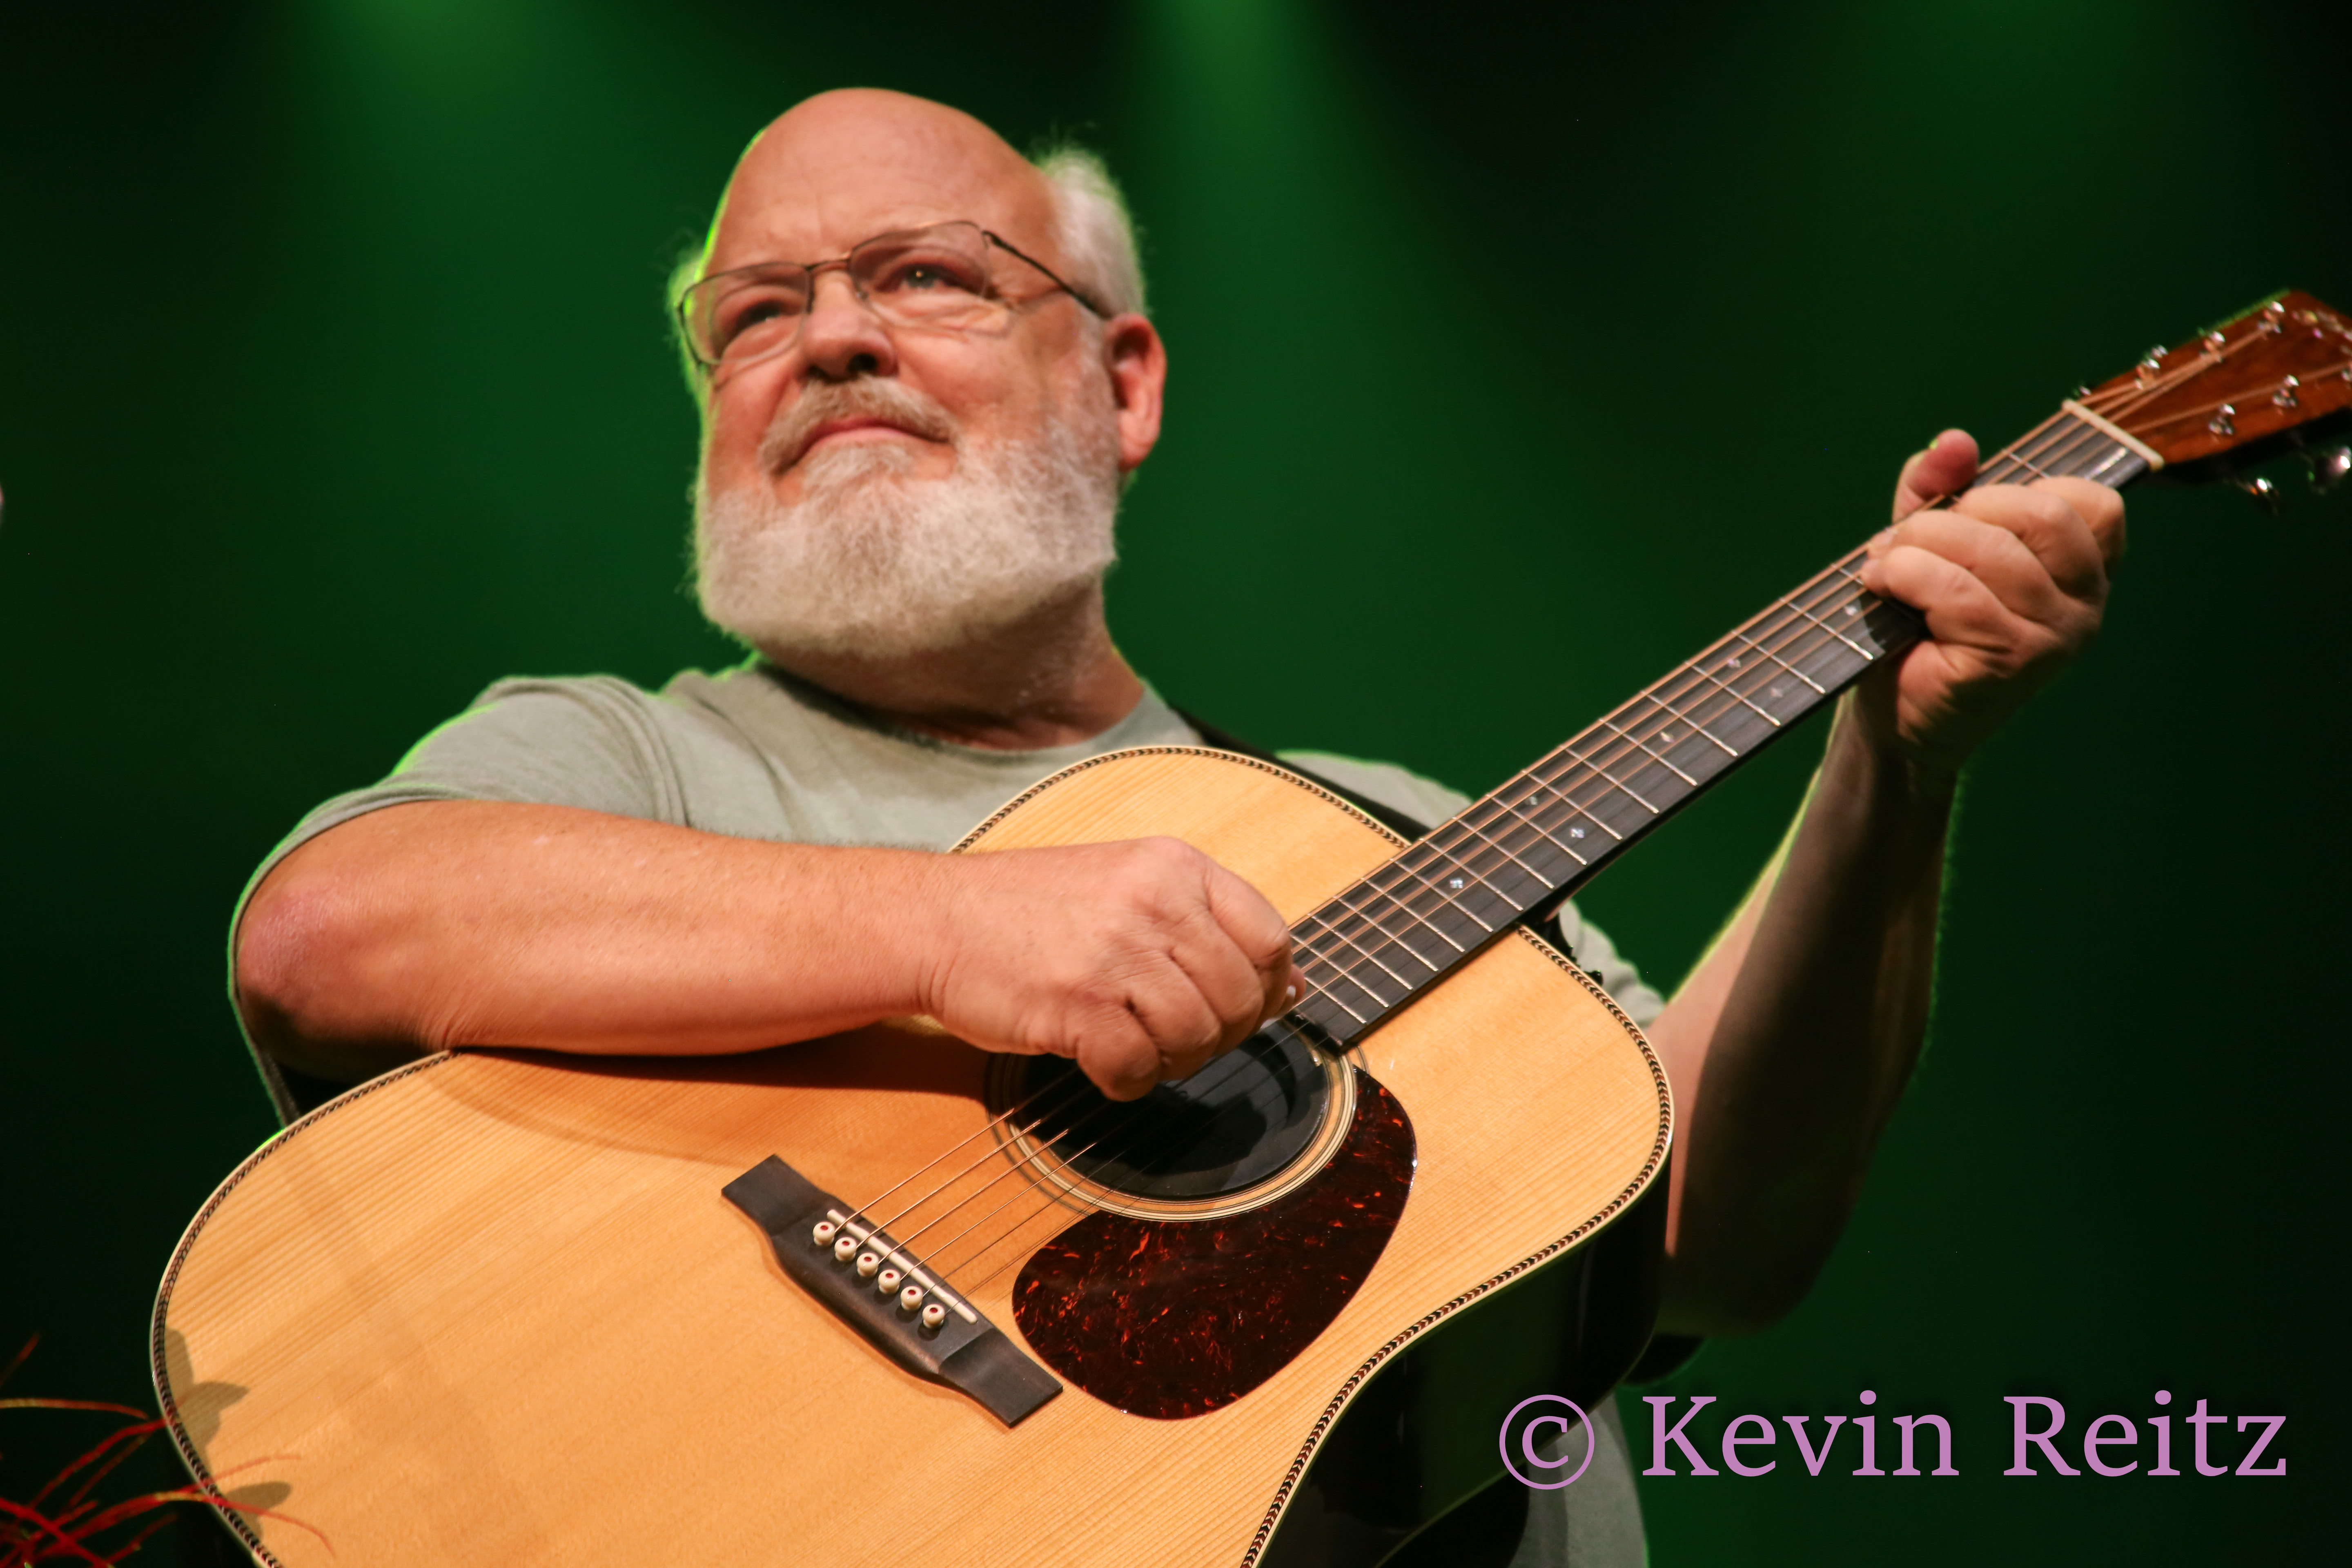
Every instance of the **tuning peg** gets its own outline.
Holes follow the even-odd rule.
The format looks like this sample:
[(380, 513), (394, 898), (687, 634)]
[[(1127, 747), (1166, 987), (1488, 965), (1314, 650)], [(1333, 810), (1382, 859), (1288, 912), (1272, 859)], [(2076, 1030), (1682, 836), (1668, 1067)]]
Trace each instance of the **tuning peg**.
[(2340, 445), (2305, 455), (2310, 466), (2309, 481), (2314, 492), (2323, 495), (2328, 493), (2352, 471), (2352, 446)]
[(2273, 517), (2283, 510), (2283, 498), (2276, 486), (2265, 477), (2238, 481), (2239, 487), (2258, 505)]

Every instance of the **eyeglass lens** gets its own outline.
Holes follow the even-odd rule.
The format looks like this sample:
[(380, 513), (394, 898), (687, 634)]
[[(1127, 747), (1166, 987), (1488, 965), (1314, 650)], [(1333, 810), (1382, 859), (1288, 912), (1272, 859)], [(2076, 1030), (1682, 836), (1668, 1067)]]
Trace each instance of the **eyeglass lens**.
[[(843, 264), (858, 295), (877, 315), (895, 324), (955, 331), (972, 331), (1009, 310), (992, 286), (992, 247), (978, 226), (961, 223), (877, 237), (853, 249)], [(708, 363), (754, 359), (782, 351), (795, 339), (814, 298), (815, 268), (793, 263), (775, 263), (731, 271), (699, 282), (686, 297), (686, 317), (698, 350)]]

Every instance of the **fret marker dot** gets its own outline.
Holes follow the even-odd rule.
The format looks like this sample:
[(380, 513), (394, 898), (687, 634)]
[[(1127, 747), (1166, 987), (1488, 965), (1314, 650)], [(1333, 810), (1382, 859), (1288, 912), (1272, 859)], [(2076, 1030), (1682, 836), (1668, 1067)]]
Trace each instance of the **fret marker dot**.
[(1662, 730), (1658, 734), (1657, 738), (1662, 742), (1671, 741), (1671, 730)]
[(1858, 614), (1858, 605), (1850, 604), (1844, 607), (1843, 614), (1848, 616), (1853, 616)]
[(1769, 695), (1774, 698), (1780, 697), (1782, 693), (1782, 688), (1778, 685), (1769, 688)]
[(1740, 667), (1741, 661), (1738, 656), (1730, 656), (1725, 660), (1727, 667), (1736, 668)]
[(1465, 879), (1459, 876), (1449, 879), (1449, 887), (1457, 890), (1463, 889), (1465, 885)]
[(1585, 831), (1580, 827), (1570, 827), (1569, 831), (1571, 838), (1580, 839), (1585, 837)]

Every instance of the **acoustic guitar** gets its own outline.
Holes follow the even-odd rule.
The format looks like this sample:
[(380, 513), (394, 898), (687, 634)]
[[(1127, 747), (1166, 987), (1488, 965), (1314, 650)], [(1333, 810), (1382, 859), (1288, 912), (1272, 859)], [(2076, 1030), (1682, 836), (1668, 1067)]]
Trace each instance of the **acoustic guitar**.
[[(191, 1476), (259, 1562), (292, 1568), (793, 1563), (805, 1568), (1002, 1563), (1254, 1568), (1284, 1559), (1369, 1568), (1414, 1521), (1351, 1528), (1339, 1485), (1306, 1496), (1309, 1468), (1370, 1379), (1475, 1303), (1591, 1248), (1659, 1176), (1675, 1125), (1667, 1079), (1637, 1028), (1586, 973), (1528, 927), (1657, 824), (1922, 632), (1915, 615), (1861, 588), (1855, 550), (1452, 819), (1410, 844), (1330, 793), (1269, 763), (1215, 750), (1157, 746), (1103, 756), (1051, 777), (973, 829), (959, 853), (1176, 835), (1251, 880), (1291, 920), (1307, 992), (1291, 1013), (1188, 1080), (1115, 1106), (1058, 1060), (985, 1054), (915, 1018), (747, 1056), (647, 1061), (476, 1048), (422, 1058), (323, 1105), (246, 1160), (195, 1215), (163, 1278), (152, 1328), (155, 1388)], [(1984, 465), (1984, 479), (2230, 478), (2285, 447), (2305, 449), (2323, 487), (2346, 473), (2347, 455), (2312, 443), (2352, 420), (2352, 324), (2306, 294), (2287, 292), (2076, 397)]]

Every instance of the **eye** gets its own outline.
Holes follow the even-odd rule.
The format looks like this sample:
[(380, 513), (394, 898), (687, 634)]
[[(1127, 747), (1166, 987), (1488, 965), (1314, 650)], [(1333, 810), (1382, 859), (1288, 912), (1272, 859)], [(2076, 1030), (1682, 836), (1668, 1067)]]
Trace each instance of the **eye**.
[(719, 302), (713, 311), (709, 331), (712, 345), (721, 353), (740, 353), (761, 347), (782, 334), (790, 333), (804, 308), (804, 294), (795, 287), (773, 283), (751, 285), (733, 291)]
[(962, 257), (934, 252), (918, 252), (891, 258), (875, 276), (868, 290), (897, 296), (971, 296), (986, 292), (984, 268)]

